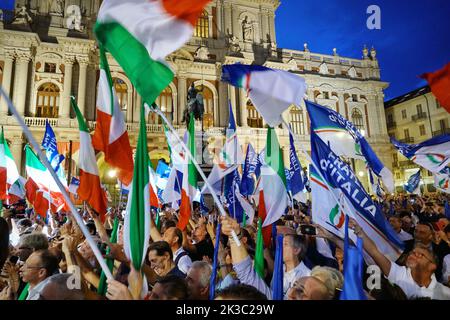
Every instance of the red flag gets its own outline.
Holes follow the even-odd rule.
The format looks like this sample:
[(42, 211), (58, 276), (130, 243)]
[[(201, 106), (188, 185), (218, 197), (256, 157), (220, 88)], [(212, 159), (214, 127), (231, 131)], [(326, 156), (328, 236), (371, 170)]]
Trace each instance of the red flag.
[[(260, 217), (263, 225), (267, 215), (264, 199), (264, 194), (263, 190), (260, 190), (259, 200), (258, 217)], [(264, 241), (264, 247), (267, 248), (271, 246), (271, 241), (272, 225), (269, 225), (262, 228), (262, 232)]]
[(433, 73), (426, 73), (420, 76), (421, 78), (426, 79), (430, 87), (432, 92), (439, 102), (441, 106), (445, 108), (450, 114), (450, 62), (444, 68)]

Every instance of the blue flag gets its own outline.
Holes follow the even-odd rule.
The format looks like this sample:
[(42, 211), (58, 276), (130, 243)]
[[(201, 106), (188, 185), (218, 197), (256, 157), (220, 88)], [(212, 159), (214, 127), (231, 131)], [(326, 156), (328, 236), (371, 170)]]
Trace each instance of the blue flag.
[(15, 0), (2, 0), (0, 3), (0, 9), (3, 10), (14, 10), (15, 8)]
[(215, 293), (216, 277), (217, 273), (218, 253), (219, 249), (219, 245), (221, 228), (221, 224), (219, 222), (216, 229), (216, 234), (213, 259), (212, 271), (210, 280), (210, 284), (209, 299), (214, 301)]
[(156, 170), (156, 174), (161, 178), (165, 179), (169, 177), (171, 169), (163, 160), (159, 160), (158, 163)]
[(225, 176), (224, 181), (224, 194), (228, 207), (229, 214), (236, 219), (238, 223), (241, 223), (243, 219), (243, 215), (244, 211), (239, 200), (236, 195), (237, 192), (239, 192), (240, 179), (239, 174), (237, 168), (233, 172)]
[(290, 167), (289, 174), (290, 172), (290, 177), (288, 185), (289, 190), (292, 194), (293, 198), (304, 203), (306, 199), (304, 192), (305, 187), (304, 182), (303, 173), (302, 167), (297, 155), (294, 143), (294, 139), (291, 133), (289, 134), (290, 144)]
[(342, 292), (340, 296), (340, 300), (368, 300), (363, 288), (363, 242), (361, 238), (357, 237), (357, 246), (355, 247), (350, 244), (348, 233), (348, 216), (346, 216), (345, 225), (344, 252), (344, 282)]
[(447, 199), (445, 202), (444, 209), (445, 207), (445, 216), (448, 217), (446, 218), (450, 220), (450, 206)]
[(418, 190), (421, 179), (421, 174), (420, 176), (421, 170), (419, 169), (416, 173), (410, 176), (407, 182), (404, 186), (404, 188), (407, 192), (412, 193), (417, 193), (417, 188)]
[(201, 194), (200, 197), (200, 211), (202, 215), (206, 215), (208, 214), (210, 209), (206, 206), (206, 203), (205, 203), (203, 194)]
[(243, 172), (242, 177), (240, 189), (242, 196), (248, 196), (254, 194), (256, 173), (258, 164), (258, 156), (251, 144), (248, 144), (246, 156), (244, 164)]
[(283, 264), (283, 235), (278, 235), (276, 239), (276, 247), (274, 263), (274, 267), (272, 285), (272, 300), (283, 300), (284, 296), (283, 277), (284, 273)]
[(52, 167), (55, 171), (56, 173), (57, 171), (58, 173), (61, 162), (64, 160), (64, 156), (58, 153), (57, 144), (56, 138), (54, 132), (49, 123), (47, 119), (46, 121), (46, 130), (43, 139), (42, 143), (42, 147), (46, 150), (46, 156)]
[(330, 149), (338, 156), (342, 156), (364, 160), (377, 176), (381, 177), (384, 184), (390, 192), (394, 192), (394, 186), (393, 175), (389, 170), (379, 159), (359, 130), (349, 121), (336, 111), (309, 101), (305, 101), (311, 123), (311, 132), (315, 132), (325, 143), (330, 145)]
[[(338, 157), (314, 132), (311, 132), (311, 156), (312, 160), (320, 170), (325, 182), (333, 188), (337, 188), (354, 208), (356, 212), (353, 213), (362, 218), (366, 223), (369, 223), (372, 229), (378, 229), (376, 233), (382, 234), (382, 237), (377, 245), (389, 248), (397, 252), (404, 249), (404, 245), (379, 209), (375, 204), (349, 166)], [(374, 230), (367, 230), (367, 233)]]

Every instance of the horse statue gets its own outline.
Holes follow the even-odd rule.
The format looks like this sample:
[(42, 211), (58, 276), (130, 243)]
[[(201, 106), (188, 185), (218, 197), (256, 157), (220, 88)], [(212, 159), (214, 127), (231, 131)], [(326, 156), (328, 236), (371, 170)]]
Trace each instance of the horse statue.
[[(183, 122), (189, 123), (191, 112), (193, 115), (195, 120), (203, 120), (204, 108), (203, 96), (200, 91), (198, 91), (195, 87), (193, 82), (188, 90), (187, 99), (187, 106), (184, 111), (182, 121)], [(203, 90), (203, 84), (202, 87)]]

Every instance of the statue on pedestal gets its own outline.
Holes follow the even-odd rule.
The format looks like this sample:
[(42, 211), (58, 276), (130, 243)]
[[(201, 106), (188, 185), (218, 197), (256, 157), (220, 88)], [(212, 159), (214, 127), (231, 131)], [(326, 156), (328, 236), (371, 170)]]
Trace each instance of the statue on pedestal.
[(253, 41), (253, 27), (252, 23), (248, 21), (248, 16), (245, 16), (245, 18), (242, 22), (242, 26), (243, 36), (244, 41)]
[[(192, 112), (196, 120), (203, 120), (204, 108), (203, 96), (200, 91), (195, 88), (194, 83), (192, 83), (188, 91), (187, 96), (187, 106), (185, 109), (183, 113), (183, 117), (182, 122), (184, 122), (189, 123), (190, 119), (190, 113)], [(202, 91), (203, 89), (203, 84), (202, 86)]]
[(24, 6), (23, 5), (20, 9), (16, 9), (16, 13), (13, 20), (12, 24), (17, 25), (22, 25), (29, 26), (32, 22), (33, 21), (27, 10), (28, 9)]

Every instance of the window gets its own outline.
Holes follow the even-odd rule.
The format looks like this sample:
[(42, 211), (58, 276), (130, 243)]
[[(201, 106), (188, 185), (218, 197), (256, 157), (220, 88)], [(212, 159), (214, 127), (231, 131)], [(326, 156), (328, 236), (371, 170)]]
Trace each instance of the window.
[(296, 108), (295, 108), (290, 111), (290, 120), (294, 133), (301, 135), (305, 135), (304, 124), (304, 118), (303, 111)]
[(49, 73), (56, 73), (56, 64), (54, 63), (45, 63), (44, 68), (44, 72)]
[(394, 163), (397, 163), (398, 161), (398, 154), (396, 153), (393, 154), (393, 159)]
[(396, 172), (396, 179), (400, 179), (401, 177), (401, 173), (400, 172)]
[(45, 83), (39, 88), (37, 93), (36, 110), (36, 117), (53, 118), (58, 118), (59, 106), (60, 95), (59, 88), (55, 84), (51, 83)]
[(312, 71), (315, 72), (319, 72), (319, 68), (317, 67), (312, 67)]
[[(173, 120), (173, 108), (172, 91), (170, 87), (168, 85), (161, 93), (155, 101), (156, 105), (158, 105), (168, 119), (171, 121)], [(161, 123), (160, 121), (160, 117), (154, 113), (153, 112), (149, 114), (150, 118), (148, 122), (158, 124), (156, 123)]]
[(115, 89), (119, 104), (120, 108), (122, 111), (126, 111), (128, 106), (127, 107), (128, 93), (128, 88), (125, 82), (121, 79), (117, 78), (113, 78), (114, 89)]
[(354, 109), (351, 116), (352, 120), (353, 123), (355, 127), (359, 130), (363, 129), (364, 128), (364, 124), (363, 117), (361, 113), (358, 109)]
[(329, 69), (329, 73), (333, 75), (335, 74), (335, 70), (333, 69)]
[(387, 122), (391, 124), (393, 123), (393, 114), (387, 114)]
[(402, 119), (406, 119), (407, 117), (406, 110), (402, 110)]
[(194, 36), (196, 37), (207, 38), (209, 37), (209, 20), (208, 13), (205, 11), (203, 11), (203, 12), (199, 18), (198, 19), (196, 23)]
[(352, 100), (353, 102), (357, 102), (358, 100), (357, 95), (356, 94), (352, 94)]
[(420, 125), (419, 128), (421, 137), (422, 136), (424, 136), (426, 134), (425, 127), (424, 125)]
[(405, 139), (409, 139), (410, 138), (409, 129), (404, 129), (404, 133)]
[(423, 105), (419, 104), (417, 105), (416, 106), (417, 113), (419, 116), (422, 112), (422, 106)]
[(247, 124), (249, 127), (256, 128), (262, 128), (263, 126), (263, 120), (254, 106), (250, 100), (248, 100), (247, 103), (247, 111), (248, 115), (247, 120)]
[(438, 109), (442, 107), (437, 99), (436, 100), (436, 108)]
[(327, 92), (323, 92), (323, 95), (324, 99), (329, 99), (329, 93)]

